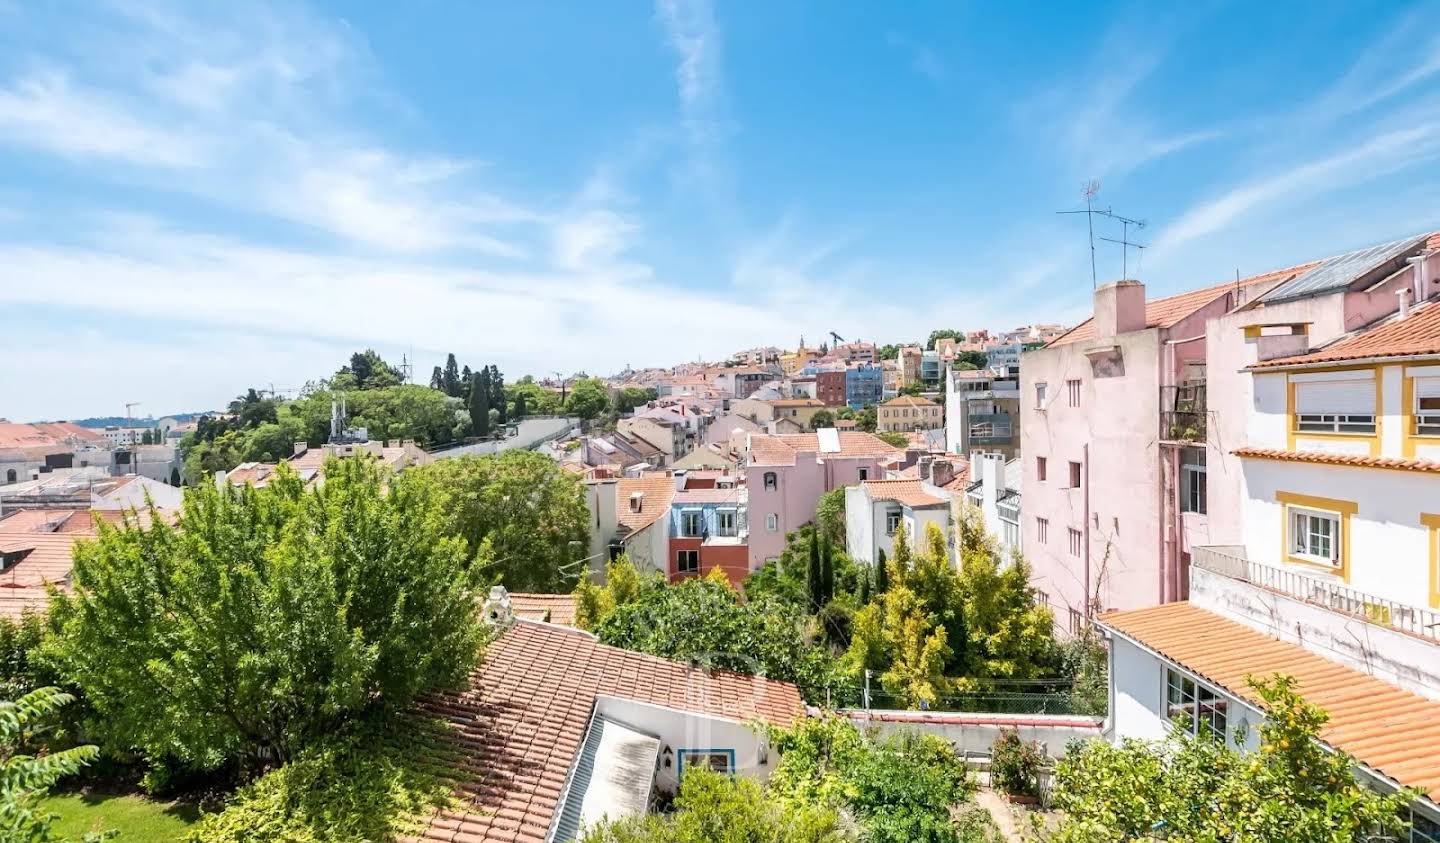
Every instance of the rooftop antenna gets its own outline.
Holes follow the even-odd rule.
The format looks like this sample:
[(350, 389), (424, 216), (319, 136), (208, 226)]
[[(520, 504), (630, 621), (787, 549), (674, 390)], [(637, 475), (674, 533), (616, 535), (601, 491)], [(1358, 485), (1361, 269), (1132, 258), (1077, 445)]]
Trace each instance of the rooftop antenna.
[(1097, 212), (1122, 223), (1122, 238), (1118, 239), (1103, 237), (1099, 239), (1122, 245), (1122, 279), (1128, 279), (1128, 250), (1133, 247), (1140, 250), (1143, 258), (1143, 251), (1148, 245), (1128, 241), (1128, 228), (1132, 225), (1143, 229), (1146, 225), (1146, 221), (1127, 218), (1113, 213), (1109, 209)]
[(1058, 214), (1078, 214), (1083, 213), (1087, 215), (1087, 223), (1092, 270), (1092, 289), (1098, 286), (1096, 266), (1093, 221), (1093, 215), (1097, 213), (1109, 214), (1108, 208), (1102, 211), (1096, 210), (1093, 206), (1093, 201), (1100, 189), (1100, 181), (1091, 179), (1082, 186), (1082, 194), (1087, 206), (1083, 210), (1059, 211)]

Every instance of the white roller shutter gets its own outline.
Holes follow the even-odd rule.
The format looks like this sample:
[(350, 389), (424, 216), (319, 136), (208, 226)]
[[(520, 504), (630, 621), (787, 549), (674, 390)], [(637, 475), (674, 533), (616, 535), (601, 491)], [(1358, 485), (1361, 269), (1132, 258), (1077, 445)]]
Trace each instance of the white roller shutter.
[(1440, 378), (1418, 378), (1414, 380), (1415, 394), (1416, 398), (1423, 399), (1429, 399), (1440, 398)]
[(1327, 381), (1296, 383), (1296, 412), (1303, 415), (1318, 414), (1337, 414), (1374, 415), (1376, 402), (1374, 379), (1361, 381)]

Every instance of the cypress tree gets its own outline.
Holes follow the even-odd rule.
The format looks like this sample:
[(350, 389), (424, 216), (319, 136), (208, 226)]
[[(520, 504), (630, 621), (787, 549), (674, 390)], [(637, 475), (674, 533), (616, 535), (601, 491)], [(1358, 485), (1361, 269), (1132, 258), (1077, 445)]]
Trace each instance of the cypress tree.
[(449, 392), (445, 390), (445, 385), (443, 373), (440, 366), (435, 366), (430, 380), (430, 387), (435, 390), (446, 391), (447, 396)]
[(181, 484), (181, 479), (179, 469), (180, 468), (172, 466), (172, 470), (170, 474), (170, 485), (174, 487), (179, 487)]
[(827, 539), (822, 542), (821, 570), (822, 598), (822, 604), (830, 602), (834, 597), (834, 573), (831, 543)]
[(490, 374), (490, 387), (491, 391), (490, 400), (491, 406), (496, 408), (498, 412), (498, 420), (502, 425), (506, 423), (507, 418), (503, 376), (495, 365), (491, 364), (489, 368)]
[(514, 417), (518, 420), (523, 419), (526, 415), (527, 411), (524, 392), (519, 392), (516, 396), (514, 404)]
[[(463, 385), (455, 354), (449, 353), (446, 362), (441, 378), (443, 390), (452, 397), (461, 397)], [(468, 367), (465, 373), (468, 380)]]
[(888, 581), (887, 558), (884, 550), (881, 547), (878, 551), (878, 557), (875, 566), (875, 579), (873, 591), (875, 597), (879, 597), (888, 591)]
[(867, 567), (861, 567), (858, 573), (857, 600), (860, 606), (867, 605), (870, 601), (870, 589), (871, 573)]
[(489, 402), (489, 391), (484, 370), (472, 378), (468, 408), (471, 419), (473, 435), (480, 437), (487, 437), (490, 431)]
[(462, 371), (460, 385), (457, 392), (457, 397), (465, 398), (468, 404), (471, 387), (474, 379), (470, 369), (467, 364)]
[(813, 611), (817, 611), (823, 606), (821, 558), (818, 540), (818, 531), (812, 531), (809, 552), (809, 556), (806, 581), (809, 600)]

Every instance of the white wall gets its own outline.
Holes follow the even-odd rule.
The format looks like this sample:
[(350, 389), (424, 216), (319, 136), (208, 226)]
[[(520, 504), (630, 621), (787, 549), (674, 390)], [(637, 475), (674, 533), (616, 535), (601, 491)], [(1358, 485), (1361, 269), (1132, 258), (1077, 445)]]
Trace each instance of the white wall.
[[(1111, 666), (1111, 735), (1116, 742), (1126, 738), (1155, 741), (1164, 739), (1172, 726), (1166, 716), (1166, 667), (1175, 669), (1198, 682), (1198, 678), (1119, 635), (1110, 634)], [(1261, 714), (1246, 702), (1208, 683), (1202, 683), (1220, 693), (1227, 703), (1227, 742), (1232, 744), (1243, 729), (1246, 736), (1245, 748), (1253, 750), (1259, 747), (1257, 727), (1262, 718)]]
[[(765, 781), (778, 761), (778, 754), (770, 751), (764, 738), (743, 722), (642, 703), (632, 700), (600, 695), (596, 701), (597, 712), (642, 732), (659, 737), (661, 741), (661, 760), (655, 783), (657, 789), (674, 794), (678, 784), (680, 752), (685, 749), (735, 750), (735, 773)], [(672, 766), (666, 769), (664, 762), (666, 747), (671, 750)]]
[(977, 755), (989, 754), (996, 738), (1002, 729), (1014, 728), (1024, 741), (1039, 741), (1050, 758), (1063, 758), (1067, 744), (1074, 739), (1099, 738), (1102, 734), (1103, 718), (1069, 715), (1036, 715), (976, 713), (972, 714), (881, 710), (849, 710), (842, 713), (863, 730), (873, 728), (882, 736), (908, 731), (938, 736), (952, 743), (957, 751)]

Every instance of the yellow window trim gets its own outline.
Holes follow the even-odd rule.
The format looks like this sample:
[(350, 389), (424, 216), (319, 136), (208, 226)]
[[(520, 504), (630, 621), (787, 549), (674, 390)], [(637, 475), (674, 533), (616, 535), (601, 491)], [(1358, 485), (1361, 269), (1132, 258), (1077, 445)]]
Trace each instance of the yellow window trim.
[[(1368, 370), (1374, 372), (1375, 396), (1375, 434), (1335, 433), (1303, 431), (1298, 429), (1296, 383), (1287, 372), (1287, 450), (1295, 452), (1297, 439), (1316, 438), (1337, 441), (1347, 441), (1366, 442), (1369, 447), (1369, 456), (1377, 457), (1382, 455), (1384, 409), (1383, 402), (1383, 371), (1380, 365), (1354, 365), (1329, 368), (1320, 371), (1327, 372), (1336, 372)], [(1307, 370), (1307, 375), (1314, 370)]]
[(1415, 407), (1415, 377), (1402, 374), (1402, 446), (1403, 456), (1408, 459), (1416, 459), (1418, 444), (1440, 444), (1440, 435), (1423, 435), (1416, 432)]
[(1345, 583), (1350, 583), (1350, 546), (1351, 516), (1358, 512), (1358, 504), (1354, 502), (1282, 491), (1278, 491), (1275, 496), (1276, 501), (1282, 505), (1282, 545), (1281, 558), (1293, 564), (1311, 567), (1336, 574), (1338, 568), (1293, 555), (1289, 538), (1291, 523), (1290, 506), (1337, 513), (1340, 523), (1338, 574)]
[(1440, 514), (1422, 514), (1420, 518), (1422, 524), (1428, 528), (1427, 540), (1429, 551), (1429, 605), (1433, 608), (1440, 609)]

